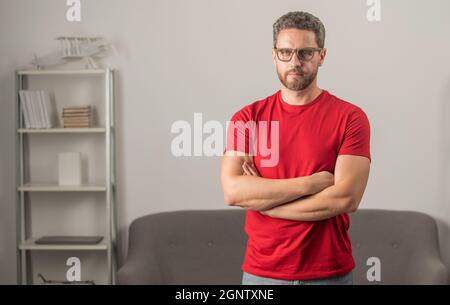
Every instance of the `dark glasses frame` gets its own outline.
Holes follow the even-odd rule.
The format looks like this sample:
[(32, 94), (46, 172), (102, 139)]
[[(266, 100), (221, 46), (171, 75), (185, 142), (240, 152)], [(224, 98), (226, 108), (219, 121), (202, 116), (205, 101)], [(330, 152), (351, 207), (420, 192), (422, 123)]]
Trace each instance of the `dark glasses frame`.
[[(275, 52), (277, 56), (277, 57), (280, 61), (287, 62), (291, 61), (294, 54), (296, 54), (300, 61), (311, 61), (314, 56), (316, 51), (320, 51), (324, 49), (322, 48), (315, 48), (311, 47), (303, 48), (299, 48), (295, 49), (291, 48), (280, 48), (274, 47)], [(289, 50), (291, 51), (291, 55), (288, 59), (284, 59), (280, 58), (280, 52), (284, 50)], [(312, 52), (312, 53), (311, 57), (306, 57), (305, 53), (307, 52)]]

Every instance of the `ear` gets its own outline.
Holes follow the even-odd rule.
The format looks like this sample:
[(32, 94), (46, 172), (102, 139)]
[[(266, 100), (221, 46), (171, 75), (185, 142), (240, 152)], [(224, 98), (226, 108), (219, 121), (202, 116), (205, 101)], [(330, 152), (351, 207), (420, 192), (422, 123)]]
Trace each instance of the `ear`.
[(322, 66), (324, 62), (326, 55), (327, 51), (328, 50), (324, 48), (320, 53), (320, 57), (319, 66)]
[(272, 48), (272, 57), (274, 66), (276, 66), (276, 54), (274, 48)]

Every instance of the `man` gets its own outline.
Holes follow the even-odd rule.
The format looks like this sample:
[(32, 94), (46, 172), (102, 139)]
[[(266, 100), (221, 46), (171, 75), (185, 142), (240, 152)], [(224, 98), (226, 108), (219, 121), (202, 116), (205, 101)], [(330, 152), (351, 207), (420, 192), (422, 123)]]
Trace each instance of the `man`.
[[(234, 114), (227, 131), (227, 144), (221, 166), (221, 180), (225, 203), (247, 209), (245, 228), (248, 238), (243, 270), (243, 284), (352, 284), (352, 271), (355, 265), (348, 231), (349, 225), (349, 213), (356, 211), (362, 198), (368, 179), (371, 159), (370, 152), (370, 127), (368, 119), (362, 109), (333, 95), (317, 86), (317, 73), (326, 56), (325, 42), (325, 28), (318, 18), (306, 12), (290, 12), (277, 20), (273, 26), (274, 44), (272, 52), (273, 60), (281, 85), (281, 90), (266, 98), (250, 104)], [(263, 163), (265, 156), (260, 149), (253, 154), (251, 148), (256, 147), (255, 139), (272, 143), (271, 154), (278, 155), (274, 164)], [(250, 122), (255, 122), (257, 127), (267, 121), (266, 135), (257, 128), (251, 128)]]

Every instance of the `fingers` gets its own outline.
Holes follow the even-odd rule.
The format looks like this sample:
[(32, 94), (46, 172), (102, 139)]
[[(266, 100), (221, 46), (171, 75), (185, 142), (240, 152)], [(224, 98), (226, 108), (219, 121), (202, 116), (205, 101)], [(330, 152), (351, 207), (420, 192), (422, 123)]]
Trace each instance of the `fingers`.
[(244, 171), (244, 175), (260, 176), (258, 172), (252, 163), (244, 162), (242, 166), (242, 167)]
[(250, 171), (253, 176), (259, 176), (259, 174), (257, 170), (256, 169), (253, 164), (249, 164), (247, 165)]
[(246, 165), (246, 163), (245, 161), (242, 165), (242, 168), (244, 172), (243, 174), (246, 175), (251, 175), (251, 173)]

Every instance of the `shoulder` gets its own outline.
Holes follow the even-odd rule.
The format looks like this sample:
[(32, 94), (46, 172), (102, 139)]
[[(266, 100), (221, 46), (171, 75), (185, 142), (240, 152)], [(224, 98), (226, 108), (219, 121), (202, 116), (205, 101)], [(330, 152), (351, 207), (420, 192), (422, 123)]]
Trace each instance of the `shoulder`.
[(244, 121), (255, 120), (258, 116), (259, 112), (260, 113), (270, 105), (275, 102), (276, 96), (279, 93), (277, 92), (273, 94), (262, 99), (257, 100), (241, 108), (241, 109), (234, 113), (231, 119), (233, 121), (240, 120)]
[(367, 116), (365, 112), (361, 107), (354, 103), (343, 99), (336, 96), (328, 92), (328, 96), (330, 103), (330, 107), (331, 107), (335, 110), (341, 115), (347, 117), (360, 117), (368, 119), (367, 118)]

